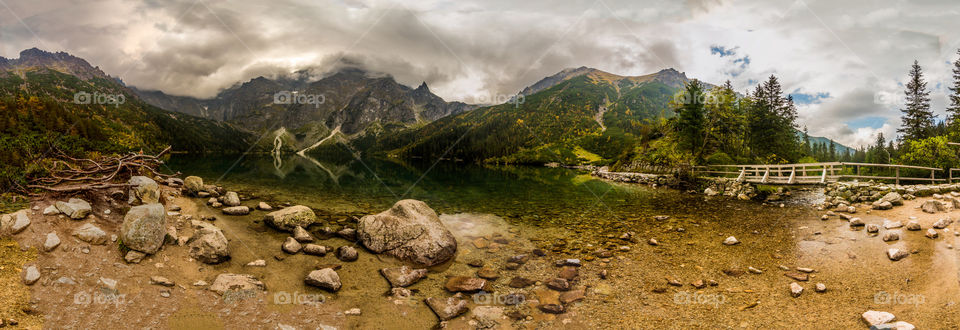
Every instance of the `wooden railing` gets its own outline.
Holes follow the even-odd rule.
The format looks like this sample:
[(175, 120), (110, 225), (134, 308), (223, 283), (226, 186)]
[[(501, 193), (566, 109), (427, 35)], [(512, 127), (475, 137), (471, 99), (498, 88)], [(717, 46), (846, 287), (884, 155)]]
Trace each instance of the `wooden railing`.
[[(943, 170), (938, 168), (904, 165), (859, 163), (839, 162), (788, 164), (756, 165), (719, 165), (697, 166), (693, 167), (695, 175), (734, 177), (743, 182), (770, 184), (822, 184), (849, 179), (890, 180), (899, 185), (901, 181), (928, 181), (932, 184), (939, 182), (952, 182), (954, 170), (960, 171), (960, 169), (950, 169), (948, 178), (937, 178), (937, 172)], [(911, 175), (918, 171), (924, 172), (929, 171), (931, 175), (924, 177), (913, 177), (901, 175), (901, 170), (908, 170), (907, 175)], [(892, 171), (889, 175), (879, 175), (877, 169)], [(871, 175), (863, 174), (862, 169), (870, 169)]]

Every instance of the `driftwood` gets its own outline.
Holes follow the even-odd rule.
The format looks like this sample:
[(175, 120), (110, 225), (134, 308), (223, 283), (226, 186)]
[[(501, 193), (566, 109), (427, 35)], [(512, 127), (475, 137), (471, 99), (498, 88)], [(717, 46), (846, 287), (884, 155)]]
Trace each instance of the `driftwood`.
[(170, 151), (171, 147), (168, 147), (156, 155), (148, 155), (141, 153), (129, 153), (123, 156), (103, 157), (98, 159), (74, 158), (59, 150), (55, 160), (45, 167), (47, 176), (29, 179), (27, 188), (63, 193), (115, 188), (130, 187), (126, 182), (133, 176), (142, 175), (165, 178), (177, 176), (181, 173), (170, 175), (158, 172), (158, 168), (163, 164), (161, 157)]

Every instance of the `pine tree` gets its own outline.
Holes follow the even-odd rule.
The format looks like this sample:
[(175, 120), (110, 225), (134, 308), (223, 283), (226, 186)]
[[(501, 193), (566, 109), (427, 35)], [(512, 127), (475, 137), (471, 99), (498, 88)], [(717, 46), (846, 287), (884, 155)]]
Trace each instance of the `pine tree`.
[[(949, 87), (950, 92), (952, 90), (952, 94), (948, 96), (950, 103), (947, 109), (948, 115), (947, 120), (953, 131), (957, 131), (960, 126), (960, 57), (953, 63), (954, 67), (952, 71), (954, 82), (953, 87)], [(958, 55), (960, 55), (960, 50), (957, 51)]]
[(926, 87), (926, 82), (923, 77), (922, 70), (917, 60), (915, 61), (910, 72), (910, 81), (907, 83), (905, 92), (907, 104), (905, 108), (900, 110), (903, 114), (902, 119), (902, 127), (897, 130), (901, 135), (901, 139), (906, 140), (919, 140), (928, 137), (933, 127), (934, 115), (930, 108), (930, 103), (929, 92)]
[(699, 157), (702, 146), (705, 126), (705, 121), (704, 86), (699, 80), (695, 79), (687, 83), (682, 93), (682, 103), (677, 105), (677, 125), (676, 129), (679, 133), (680, 141), (680, 147), (691, 152), (694, 156)]

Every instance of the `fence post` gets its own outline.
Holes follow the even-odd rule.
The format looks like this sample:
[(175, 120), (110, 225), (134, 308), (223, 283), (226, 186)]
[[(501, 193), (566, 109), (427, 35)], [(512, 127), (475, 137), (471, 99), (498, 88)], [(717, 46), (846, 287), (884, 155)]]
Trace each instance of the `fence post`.
[(768, 166), (765, 170), (764, 174), (761, 180), (761, 183), (767, 183), (768, 177), (769, 177), (770, 169)]
[[(823, 168), (820, 182), (821, 184), (825, 184), (826, 183), (826, 179), (828, 168), (828, 166), (824, 164)], [(829, 166), (832, 168), (832, 165)]]
[(896, 167), (896, 185), (899, 186), (900, 184), (900, 167)]
[(935, 185), (935, 170), (931, 170), (931, 185)]

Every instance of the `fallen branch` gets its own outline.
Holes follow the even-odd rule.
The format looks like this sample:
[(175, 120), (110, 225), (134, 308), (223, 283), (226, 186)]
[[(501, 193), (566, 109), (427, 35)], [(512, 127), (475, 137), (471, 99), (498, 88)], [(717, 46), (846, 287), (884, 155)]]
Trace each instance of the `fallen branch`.
[(102, 157), (98, 159), (80, 158), (74, 158), (59, 150), (55, 160), (51, 163), (49, 167), (45, 166), (47, 174), (42, 177), (28, 178), (26, 188), (44, 190), (52, 192), (71, 192), (126, 187), (131, 185), (122, 182), (127, 182), (132, 176), (143, 175), (154, 177), (166, 178), (180, 176), (179, 172), (172, 175), (160, 173), (158, 169), (164, 162), (159, 158), (171, 150), (169, 146), (156, 155), (149, 155), (141, 153), (130, 153), (120, 156)]

